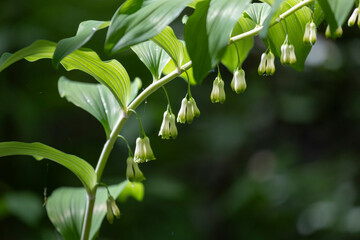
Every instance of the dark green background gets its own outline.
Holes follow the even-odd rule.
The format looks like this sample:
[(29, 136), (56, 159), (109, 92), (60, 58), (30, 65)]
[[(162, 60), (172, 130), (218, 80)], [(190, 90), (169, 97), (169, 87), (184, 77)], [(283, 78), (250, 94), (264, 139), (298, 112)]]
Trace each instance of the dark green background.
[[(99, 239), (243, 239), (247, 240), (342, 239), (360, 239), (359, 166), (360, 144), (360, 30), (356, 27), (351, 28), (344, 27), (344, 38), (335, 41), (325, 40), (322, 33), (304, 72), (297, 72), (276, 62), (276, 74), (272, 77), (257, 76), (257, 66), (264, 46), (257, 37), (254, 48), (244, 64), (248, 88), (244, 94), (236, 95), (230, 88), (231, 75), (225, 68), (221, 68), (226, 85), (227, 101), (222, 105), (210, 103), (210, 92), (215, 73), (210, 73), (201, 86), (192, 87), (193, 94), (201, 111), (201, 117), (189, 125), (178, 125), (179, 135), (175, 141), (161, 140), (157, 135), (166, 105), (165, 95), (160, 91), (152, 95), (138, 110), (150, 138), (157, 161), (140, 165), (146, 177), (144, 201), (140, 203), (132, 199), (120, 204), (122, 218), (111, 225), (104, 221)], [(92, 116), (60, 98), (57, 89), (57, 80), (62, 74), (73, 80), (96, 82), (92, 78), (80, 72), (55, 71), (50, 60), (42, 60), (35, 63), (19, 62), (0, 73), (0, 141), (42, 142), (65, 152), (74, 154), (86, 159), (94, 166), (105, 141), (105, 135), (101, 125)], [(60, 186), (80, 186), (79, 181), (64, 168), (45, 161), (38, 162), (29, 157), (8, 157), (0, 159), (0, 239), (56, 239), (56, 233), (42, 208), (43, 190), (46, 185), (49, 193)], [(80, 22), (86, 20), (109, 20), (122, 1), (107, 0), (79, 1), (12, 0), (2, 2), (0, 10), (0, 52), (13, 52), (30, 44), (37, 39), (57, 40), (74, 35)], [(124, 180), (127, 152), (123, 142), (118, 141), (104, 173), (104, 182), (111, 184)], [(131, 78), (140, 77), (146, 87), (151, 81), (150, 73), (130, 50), (115, 56), (126, 68)], [(174, 109), (179, 109), (181, 100), (185, 95), (187, 84), (178, 78), (167, 86)], [(123, 133), (133, 146), (139, 130), (138, 122), (133, 116), (126, 125)], [(101, 30), (87, 46), (98, 51), (102, 59), (110, 59), (102, 52), (106, 30)], [(181, 16), (173, 25), (179, 38), (182, 38)], [(326, 26), (322, 24), (320, 31), (324, 32)]]

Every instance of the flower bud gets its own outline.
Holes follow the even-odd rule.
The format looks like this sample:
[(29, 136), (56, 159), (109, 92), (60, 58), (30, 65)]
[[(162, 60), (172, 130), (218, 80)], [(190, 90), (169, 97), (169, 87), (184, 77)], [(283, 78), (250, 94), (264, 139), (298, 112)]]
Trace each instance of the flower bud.
[(325, 34), (326, 38), (334, 38), (332, 39), (340, 38), (342, 36), (343, 32), (342, 28), (341, 26), (337, 28), (335, 32), (333, 33), (335, 34), (331, 34), (331, 32), (330, 25), (328, 25), (326, 29)]
[(303, 38), (303, 42), (306, 44), (310, 44), (310, 23), (308, 22), (305, 27), (305, 30)]
[(195, 115), (194, 110), (190, 101), (188, 99), (187, 103), (186, 114), (186, 119), (187, 123), (191, 124), (193, 120)]
[(271, 51), (267, 54), (266, 59), (266, 74), (269, 75), (273, 75), (275, 72), (275, 65), (274, 60), (275, 62), (275, 57), (273, 53)]
[[(351, 27), (355, 24), (357, 18), (359, 13), (358, 12), (359, 9), (358, 8), (354, 9), (354, 10), (348, 21), (348, 26)], [(358, 20), (358, 25), (359, 23), (359, 18)]]
[(135, 177), (133, 182), (140, 182), (146, 179), (144, 176), (137, 163), (134, 162), (133, 164), (134, 174), (135, 172)]
[(150, 145), (150, 141), (148, 137), (146, 136), (143, 138), (138, 137), (136, 141), (136, 144), (134, 156), (134, 160), (136, 163), (140, 163), (147, 162), (151, 160), (155, 160), (155, 157), (152, 150)]
[(126, 176), (129, 181), (133, 182), (135, 180), (135, 176), (133, 168), (134, 160), (133, 158), (129, 156), (127, 159)]
[(160, 130), (158, 134), (163, 139), (170, 139), (170, 113), (167, 111), (165, 111), (163, 116), (163, 120), (161, 125)]
[(156, 159), (151, 148), (150, 144), (150, 140), (146, 135), (143, 139), (143, 144), (145, 156), (144, 160), (147, 162), (153, 160), (155, 160)]
[(288, 64), (290, 61), (290, 56), (289, 47), (287, 43), (284, 43), (281, 47), (281, 53), (280, 60), (283, 65)]
[(292, 64), (296, 63), (296, 58), (295, 49), (293, 45), (288, 45), (289, 53), (289, 63)]
[(231, 84), (231, 89), (237, 93), (243, 93), (246, 89), (245, 72), (243, 69), (236, 69), (234, 72), (233, 78)]
[(111, 200), (108, 198), (106, 202), (107, 210), (107, 219), (110, 224), (113, 224), (114, 220), (114, 216), (112, 211)]
[(180, 110), (179, 111), (177, 118), (177, 122), (182, 123), (186, 123), (186, 115), (187, 101), (186, 96), (182, 101)]
[(224, 81), (220, 78), (222, 77), (216, 77), (216, 78), (213, 83), (213, 87), (210, 98), (211, 98), (212, 103), (218, 103), (216, 102), (224, 103), (226, 98), (224, 87)]
[(119, 219), (120, 217), (120, 211), (116, 203), (115, 199), (111, 196), (109, 196), (108, 200), (110, 200), (111, 209), (114, 216)]
[(261, 56), (260, 65), (259, 63), (258, 72), (259, 75), (263, 75), (265, 73), (266, 69), (266, 64), (267, 54), (265, 53), (264, 52)]
[(198, 108), (196, 103), (193, 97), (192, 96), (189, 100), (193, 109), (194, 113), (195, 118), (196, 117), (199, 117), (200, 116), (200, 112), (199, 108)]
[(173, 139), (175, 139), (177, 137), (178, 133), (175, 120), (175, 116), (176, 115), (172, 114), (170, 116), (170, 134)]
[(317, 40), (317, 31), (316, 24), (313, 22), (311, 22), (310, 25), (310, 30), (309, 41), (311, 45), (314, 45)]

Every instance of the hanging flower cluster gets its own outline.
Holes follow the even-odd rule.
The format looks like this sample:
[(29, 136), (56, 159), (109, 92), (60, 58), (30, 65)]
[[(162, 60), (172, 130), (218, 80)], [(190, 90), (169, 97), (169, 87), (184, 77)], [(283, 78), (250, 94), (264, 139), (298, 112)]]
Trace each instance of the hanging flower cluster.
[(200, 116), (200, 110), (199, 110), (195, 101), (193, 97), (190, 97), (188, 101), (187, 99), (187, 95), (186, 97), (184, 97), (181, 103), (181, 105), (177, 118), (177, 122), (182, 123), (192, 123), (193, 119)]
[(268, 53), (264, 52), (261, 56), (260, 64), (259, 65), (258, 70), (258, 74), (261, 75), (265, 75), (263, 74), (269, 75), (273, 75), (275, 72), (275, 58), (274, 54), (270, 51)]
[(303, 42), (306, 44), (314, 45), (317, 39), (317, 30), (316, 25), (313, 21), (306, 23), (305, 32), (303, 38)]
[(334, 39), (339, 38), (342, 36), (343, 32), (343, 30), (341, 26), (340, 26), (336, 29), (334, 33), (331, 32), (331, 29), (329, 24), (326, 29), (325, 34), (326, 38), (330, 38)]
[(110, 195), (108, 195), (108, 198), (106, 202), (107, 210), (107, 219), (110, 224), (112, 224), (114, 221), (114, 215), (116, 218), (120, 218), (120, 211), (118, 207), (114, 198)]
[(135, 149), (134, 158), (135, 163), (141, 163), (150, 161), (156, 159), (151, 148), (150, 144), (150, 140), (146, 135), (143, 137), (138, 137), (136, 141), (136, 145)]
[(245, 72), (241, 67), (241, 69), (237, 68), (234, 72), (232, 81), (231, 82), (231, 86), (232, 90), (239, 94), (239, 93), (243, 93), (246, 89)]
[(288, 36), (287, 34), (285, 40), (281, 48), (281, 53), (280, 60), (283, 65), (289, 64), (293, 64), (297, 62), (296, 61), (295, 49), (293, 45), (289, 43)]
[(167, 110), (164, 112), (162, 124), (161, 125), (160, 130), (158, 135), (161, 136), (162, 139), (168, 139), (172, 138), (174, 139), (177, 137), (178, 133), (175, 120), (175, 115), (168, 110)]
[(143, 174), (138, 165), (134, 160), (135, 159), (131, 156), (130, 155), (127, 159), (127, 163), (126, 174), (127, 179), (131, 182), (140, 182), (146, 179)]
[(221, 104), (225, 102), (226, 98), (224, 87), (224, 82), (220, 74), (218, 74), (218, 75), (215, 80), (214, 79), (212, 91), (210, 97), (212, 103), (215, 103), (220, 102)]

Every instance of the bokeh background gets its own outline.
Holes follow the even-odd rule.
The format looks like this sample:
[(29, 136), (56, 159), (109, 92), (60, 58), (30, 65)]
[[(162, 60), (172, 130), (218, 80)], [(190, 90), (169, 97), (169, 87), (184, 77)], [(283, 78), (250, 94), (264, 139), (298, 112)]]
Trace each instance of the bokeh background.
[[(140, 202), (132, 199), (120, 204), (122, 218), (111, 225), (104, 221), (99, 239), (212, 239), (276, 240), (313, 239), (319, 240), (344, 239), (360, 239), (360, 146), (360, 29), (344, 27), (344, 37), (335, 41), (325, 40), (322, 32), (307, 61), (304, 72), (297, 72), (276, 62), (276, 74), (272, 77), (257, 76), (257, 68), (261, 53), (266, 49), (259, 38), (244, 65), (248, 88), (244, 94), (238, 95), (230, 90), (231, 73), (221, 67), (226, 86), (227, 98), (225, 104), (212, 104), (209, 98), (215, 73), (210, 73), (201, 86), (192, 87), (192, 91), (202, 116), (190, 125), (178, 125), (179, 135), (175, 141), (161, 140), (157, 135), (166, 105), (166, 99), (162, 91), (153, 94), (138, 110), (158, 160), (140, 165), (146, 177), (144, 201)], [(96, 82), (82, 72), (69, 72), (54, 69), (48, 59), (34, 63), (20, 61), (0, 74), (0, 141), (42, 142), (65, 152), (77, 155), (95, 165), (106, 138), (101, 125), (92, 116), (58, 96), (57, 79), (63, 75), (75, 81)], [(0, 239), (60, 239), (42, 207), (44, 186), (49, 193), (61, 186), (80, 186), (79, 181), (63, 167), (47, 161), (38, 162), (29, 157), (8, 157), (0, 159)], [(14, 0), (2, 2), (0, 10), (0, 52), (13, 52), (30, 44), (39, 38), (55, 41), (74, 35), (80, 22), (87, 20), (109, 20), (122, 1), (105, 0), (77, 1)], [(118, 141), (104, 173), (104, 182), (111, 184), (124, 180), (127, 151), (122, 141)], [(130, 50), (115, 56), (126, 68), (131, 78), (140, 77), (146, 87), (151, 81), (151, 74)], [(167, 86), (174, 109), (179, 109), (181, 100), (186, 94), (187, 84), (178, 78)], [(85, 46), (95, 49), (103, 59), (110, 59), (102, 52), (106, 31), (102, 30)], [(123, 132), (133, 146), (139, 131), (138, 121), (133, 117), (127, 123)], [(172, 24), (178, 37), (183, 39), (181, 17)], [(324, 33), (325, 24), (319, 30)]]

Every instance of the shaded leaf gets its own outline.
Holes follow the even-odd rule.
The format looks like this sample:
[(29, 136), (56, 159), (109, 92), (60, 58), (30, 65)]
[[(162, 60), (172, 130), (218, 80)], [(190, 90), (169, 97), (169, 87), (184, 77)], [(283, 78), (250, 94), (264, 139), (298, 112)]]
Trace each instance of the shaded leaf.
[(316, 26), (318, 26), (322, 23), (325, 18), (325, 14), (320, 5), (318, 1), (315, 1), (313, 12), (314, 12), (314, 24), (315, 22)]
[(135, 99), (135, 98), (138, 94), (138, 92), (141, 88), (142, 86), (142, 82), (140, 78), (136, 77), (132, 83), (131, 81), (131, 92), (130, 97), (128, 102), (130, 103), (131, 101)]
[(110, 23), (109, 21), (105, 22), (106, 21), (99, 21), (89, 20), (87, 21), (81, 22), (78, 28), (78, 30), (75, 36), (73, 37), (67, 38), (62, 40), (58, 42), (52, 61), (54, 65), (57, 69), (59, 65), (61, 60), (68, 55), (76, 50), (77, 50), (87, 43), (92, 37), (96, 31), (100, 30), (107, 27)]
[(171, 58), (174, 62), (177, 67), (180, 68), (184, 57), (183, 46), (182, 41), (178, 40), (174, 32), (171, 27), (167, 26), (162, 32), (151, 39), (153, 41), (165, 51)]
[(263, 25), (271, 10), (271, 8), (268, 4), (264, 3), (253, 3), (249, 5), (249, 6), (244, 12), (244, 16), (249, 18), (257, 25)]
[(269, 28), (271, 23), (280, 15), (279, 8), (281, 5), (285, 0), (275, 0), (272, 4), (271, 9), (264, 23), (263, 24), (263, 29), (261, 30), (259, 34), (260, 38), (266, 38), (268, 31)]
[(136, 45), (132, 47), (131, 48), (150, 71), (153, 77), (153, 78), (157, 80), (161, 78), (161, 75), (163, 70), (166, 65), (170, 60), (170, 58), (168, 54), (159, 46), (153, 42), (151, 41), (147, 41)]
[(207, 1), (205, 0), (194, 0), (193, 2), (188, 5), (188, 7), (195, 8), (197, 3), (203, 1)]
[(220, 60), (224, 54), (229, 41), (229, 37), (236, 23), (244, 10), (250, 1), (248, 0), (219, 0), (215, 1), (202, 1), (197, 4), (194, 14), (190, 16), (186, 25), (185, 26), (185, 36), (186, 46), (193, 64), (194, 76), (196, 81), (200, 83), (205, 76)]
[[(86, 192), (81, 188), (75, 188), (63, 187), (55, 190), (48, 199), (46, 207), (47, 213), (49, 218), (58, 231), (61, 233), (64, 239), (76, 240), (80, 239), (83, 221), (86, 205)], [(108, 195), (106, 189), (103, 187), (99, 187), (97, 191), (93, 214), (91, 230), (90, 235), (90, 239), (94, 239), (96, 237), (106, 213), (106, 202)], [(116, 185), (109, 186), (110, 194), (116, 199), (125, 188), (132, 184), (126, 180)]]
[[(118, 101), (122, 106), (126, 106), (129, 95), (131, 90), (129, 77), (124, 67), (116, 60), (112, 60), (103, 62), (96, 53), (88, 49), (80, 49), (82, 50), (77, 50), (66, 57), (60, 62), (66, 70), (80, 70), (94, 77), (99, 82), (108, 87), (116, 97)], [(0, 57), (0, 72), (10, 65), (24, 58), (31, 62), (46, 58), (52, 58), (56, 45), (55, 43), (49, 41), (39, 40), (25, 48), (20, 50), (13, 54), (5, 53)]]
[[(228, 46), (225, 54), (223, 58), (222, 57), (222, 62), (232, 73), (239, 65), (240, 67), (246, 58), (247, 58), (248, 54), (253, 47), (254, 43), (254, 39), (253, 37), (249, 37), (238, 41)], [(242, 16), (236, 24), (231, 35), (231, 36), (235, 36), (248, 31), (252, 30), (255, 26), (254, 22), (251, 20), (247, 18), (243, 17)]]
[(11, 142), (0, 142), (0, 157), (16, 155), (20, 155), (37, 156), (51, 160), (65, 167), (74, 173), (81, 181), (85, 187), (89, 190), (95, 186), (96, 182), (96, 175), (94, 170), (92, 166), (84, 160), (74, 155), (67, 154), (46, 145), (39, 143), (33, 143)]
[[(303, 37), (305, 29), (306, 24), (311, 21), (311, 15), (312, 11), (306, 6), (300, 9), (290, 16), (280, 22), (280, 23), (273, 26), (269, 29), (267, 37), (264, 42), (271, 50), (275, 55), (275, 56), (280, 57), (281, 53), (281, 46), (284, 42), (287, 32), (289, 37), (289, 41), (295, 48), (295, 52), (297, 60), (295, 64), (289, 65), (299, 71), (303, 70), (305, 61), (311, 49), (311, 46), (305, 45), (303, 42)], [(299, 0), (286, 0), (281, 6), (281, 11), (282, 13), (286, 11), (301, 1)]]
[(108, 88), (100, 84), (86, 83), (77, 82), (69, 80), (65, 77), (61, 77), (58, 82), (58, 87), (59, 93), (61, 97), (65, 97), (68, 101), (90, 113), (92, 115), (102, 124), (105, 130), (107, 138), (109, 138), (111, 131), (120, 117), (122, 111), (119, 105), (114, 96)]
[(121, 5), (112, 18), (108, 31), (105, 45), (105, 49), (107, 52), (112, 54), (120, 51), (128, 47), (147, 40), (158, 34), (178, 16), (186, 6), (194, 0), (128, 0), (123, 4)]
[(325, 13), (325, 18), (329, 25), (330, 25), (330, 29), (332, 33), (334, 33), (338, 27), (342, 26), (349, 14), (354, 5), (355, 1), (356, 0), (318, 0), (319, 3), (321, 7)]

